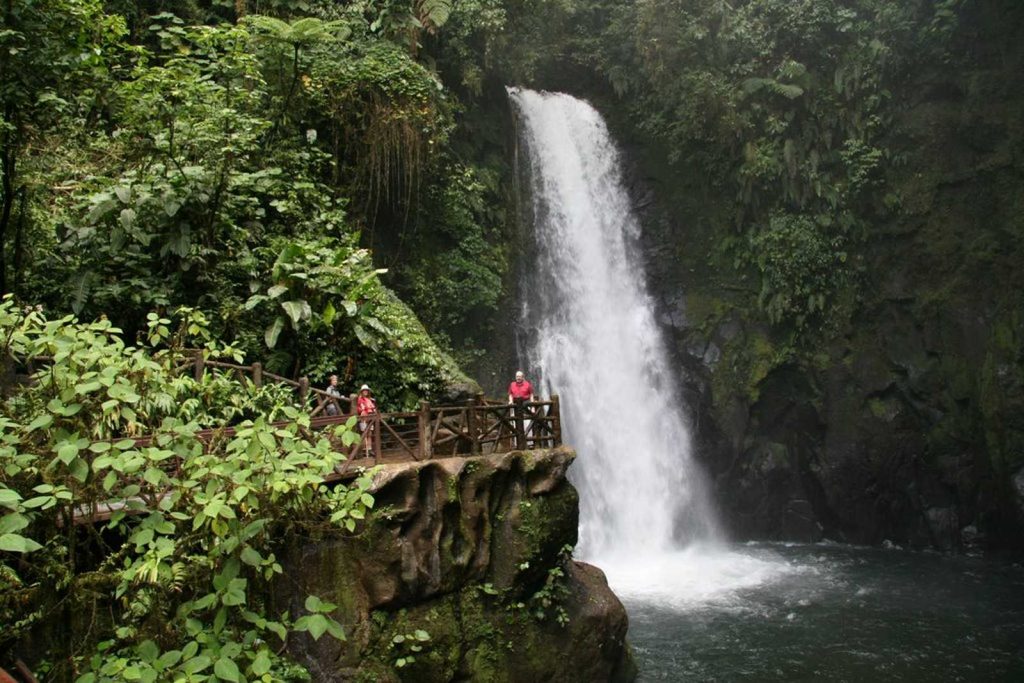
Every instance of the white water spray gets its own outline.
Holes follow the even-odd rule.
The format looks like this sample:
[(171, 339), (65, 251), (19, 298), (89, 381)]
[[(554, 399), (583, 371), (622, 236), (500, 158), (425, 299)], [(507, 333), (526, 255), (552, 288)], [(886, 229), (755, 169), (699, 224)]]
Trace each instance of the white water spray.
[(531, 332), (526, 353), (531, 371), (539, 376), (542, 391), (560, 393), (565, 439), (581, 454), (571, 474), (581, 494), (580, 555), (587, 558), (648, 557), (699, 541), (713, 541), (719, 536), (699, 469), (691, 456), (691, 441), (646, 286), (644, 272), (633, 248), (639, 229), (620, 176), (618, 153), (600, 116), (589, 104), (563, 94), (511, 89), (510, 94), (520, 115), (523, 141), (528, 157), (536, 250), (523, 282), (524, 321)]
[(518, 112), (529, 175), (533, 230), (531, 250), (522, 283), (522, 321), (527, 332), (522, 350), (543, 394), (560, 393), (565, 442), (574, 446), (580, 455), (569, 475), (580, 492), (580, 541), (576, 554), (603, 567), (614, 590), (627, 599), (689, 609), (708, 604), (736, 604), (742, 591), (804, 569), (767, 554), (725, 550), (700, 468), (693, 458), (682, 402), (677, 393), (635, 245), (639, 228), (622, 181), (618, 154), (601, 116), (587, 103), (560, 93), (542, 93), (515, 88), (508, 91)]

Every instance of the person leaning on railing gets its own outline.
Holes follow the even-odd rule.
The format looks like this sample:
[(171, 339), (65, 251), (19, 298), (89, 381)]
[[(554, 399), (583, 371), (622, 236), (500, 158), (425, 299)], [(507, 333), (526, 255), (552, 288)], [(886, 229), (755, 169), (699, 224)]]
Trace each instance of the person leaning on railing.
[(328, 401), (324, 409), (325, 414), (332, 417), (340, 415), (340, 405), (337, 400), (342, 398), (342, 394), (338, 388), (338, 375), (331, 375), (329, 379), (329, 384), (324, 391), (329, 397)]
[(531, 402), (535, 401), (532, 386), (528, 380), (526, 380), (523, 371), (520, 370), (515, 373), (515, 380), (509, 385), (508, 394), (508, 403), (511, 404), (515, 403), (520, 405), (525, 401)]
[(357, 399), (357, 412), (360, 419), (359, 424), (359, 428), (363, 435), (363, 442), (366, 456), (370, 457), (375, 454), (371, 447), (374, 431), (374, 420), (373, 416), (377, 413), (377, 407), (370, 388), (367, 384), (363, 384), (360, 388), (359, 395)]
[(514, 381), (510, 383), (508, 391), (508, 402), (512, 410), (512, 414), (516, 421), (517, 440), (517, 446), (521, 448), (527, 447), (527, 435), (531, 432), (533, 424), (531, 420), (523, 420), (533, 416), (533, 409), (527, 406), (528, 402), (532, 403), (535, 399), (531, 383), (526, 379), (522, 370), (517, 370)]

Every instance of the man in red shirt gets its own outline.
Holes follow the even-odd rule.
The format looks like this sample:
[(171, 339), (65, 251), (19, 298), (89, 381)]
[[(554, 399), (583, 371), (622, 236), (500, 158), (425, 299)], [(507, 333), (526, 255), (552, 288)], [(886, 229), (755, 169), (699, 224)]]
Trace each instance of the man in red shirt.
[(528, 448), (527, 436), (532, 430), (532, 421), (523, 418), (532, 414), (532, 410), (524, 405), (528, 402), (534, 402), (533, 386), (526, 380), (523, 372), (520, 370), (516, 372), (515, 379), (509, 386), (508, 395), (508, 402), (511, 407), (512, 413), (516, 423), (516, 436), (517, 448)]
[(523, 371), (516, 371), (515, 380), (509, 385), (508, 396), (508, 403), (527, 401), (534, 402), (534, 396), (532, 386), (525, 378)]

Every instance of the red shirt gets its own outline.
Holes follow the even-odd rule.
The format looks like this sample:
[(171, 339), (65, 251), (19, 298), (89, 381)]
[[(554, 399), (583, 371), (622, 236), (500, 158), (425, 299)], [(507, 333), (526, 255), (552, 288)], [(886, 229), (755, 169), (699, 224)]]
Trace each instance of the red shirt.
[(529, 381), (524, 379), (521, 383), (514, 381), (510, 384), (508, 392), (514, 400), (519, 399), (525, 400), (530, 398), (533, 394), (532, 386)]
[(375, 402), (372, 397), (359, 395), (357, 399), (357, 411), (360, 416), (375, 413), (377, 412)]

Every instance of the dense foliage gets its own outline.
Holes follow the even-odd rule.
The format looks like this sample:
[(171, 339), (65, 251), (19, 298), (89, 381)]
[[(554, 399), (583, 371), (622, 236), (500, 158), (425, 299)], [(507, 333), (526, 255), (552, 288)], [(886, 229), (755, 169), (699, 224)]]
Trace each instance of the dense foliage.
[[(460, 179), (474, 173), (445, 154), (456, 106), (436, 74), (421, 62), (422, 41), (438, 32), (453, 13), (449, 1), (365, 2), (183, 3), (172, 12), (153, 6), (69, 0), (51, 3), (10, 2), (4, 16), (2, 70), (19, 76), (3, 83), (0, 149), (3, 159), (0, 228), (0, 291), (12, 291), (24, 302), (91, 318), (104, 315), (131, 335), (142, 329), (148, 311), (186, 305), (208, 313), (215, 337), (236, 340), (241, 348), (276, 371), (321, 379), (337, 371), (348, 385), (378, 379), (386, 401), (439, 391), (461, 374), (441, 352), (404, 352), (432, 344), (406, 309), (384, 286), (366, 246), (377, 248), (376, 261), (398, 266), (390, 278), (416, 301), (429, 302), (429, 323), (442, 335), (458, 328), (462, 309), (495, 307), (504, 262), (493, 225), (485, 225), (481, 185)], [(455, 248), (462, 260), (418, 266), (444, 283), (461, 281), (469, 261), (492, 270), (479, 279), (480, 294), (465, 300), (413, 273), (417, 255), (394, 261), (406, 238), (437, 214), (471, 246)], [(400, 380), (384, 368), (397, 363), (408, 370)]]
[[(368, 381), (385, 407), (409, 406), (464, 379), (444, 347), (471, 362), (498, 333), (516, 251), (514, 170), (504, 83), (560, 88), (597, 97), (611, 123), (658, 149), (670, 177), (706, 191), (707, 269), (729, 284), (729, 300), (760, 332), (725, 349), (714, 400), (738, 393), (755, 402), (762, 380), (786, 363), (827, 364), (820, 348), (857, 315), (871, 277), (872, 236), (901, 211), (905, 198), (893, 182), (909, 155), (894, 134), (904, 101), (895, 95), (909, 73), (955, 66), (963, 56), (951, 47), (968, 0), (187, 0), (11, 0), (0, 10), (0, 294), (14, 294), (0, 305), (0, 509), (0, 611), (2, 648), (72, 612), (97, 615), (55, 674), (82, 673), (86, 680), (273, 679), (302, 675), (275, 653), (291, 630), (339, 634), (327, 606), (312, 598), (296, 622), (266, 613), (265, 596), (279, 570), (274, 539), (295, 529), (352, 528), (371, 501), (360, 488), (319, 490), (337, 458), (324, 439), (307, 440), (304, 413), (273, 385), (256, 391), (213, 373), (198, 382), (173, 370), (184, 346), (197, 343), (213, 354), (241, 354), (287, 376), (341, 374), (344, 390)], [(982, 373), (984, 436), (1005, 474), (1019, 467), (1018, 439), (1005, 437), (1020, 393), (1019, 314), (1000, 327)], [(1019, 276), (1018, 241), (981, 234), (968, 245), (978, 256), (945, 287), (964, 289), (996, 262), (1006, 283)], [(123, 506), (106, 526), (75, 527), (73, 516), (112, 502)], [(971, 418), (939, 430), (945, 449), (978, 440)], [(931, 264), (953, 262), (961, 241), (936, 238), (923, 251)], [(52, 356), (31, 386), (14, 387), (13, 374), (36, 356)], [(228, 424), (238, 431), (204, 451), (195, 431)], [(150, 434), (157, 440), (140, 446), (129, 438)], [(294, 420), (287, 429), (269, 425), (278, 417)]]
[[(78, 681), (159, 680), (280, 680), (302, 676), (302, 671), (279, 654), (291, 631), (345, 637), (330, 615), (335, 607), (310, 596), (304, 615), (270, 614), (271, 585), (283, 571), (276, 554), (290, 533), (320, 529), (352, 530), (373, 504), (366, 475), (349, 487), (326, 488), (322, 480), (342, 459), (330, 440), (351, 444), (355, 437), (351, 423), (332, 434), (310, 436), (307, 412), (278, 387), (255, 388), (221, 374), (208, 373), (200, 380), (175, 370), (182, 357), (181, 344), (201, 343), (209, 355), (238, 353), (211, 340), (203, 314), (182, 309), (178, 324), (155, 315), (149, 318), (147, 347), (126, 345), (119, 330), (106, 320), (85, 324), (68, 317), (50, 320), (34, 309), (18, 310), (8, 296), (0, 305), (0, 351), (17, 364), (42, 363), (34, 382), (4, 399), (0, 421), (0, 568), (0, 648), (7, 649), (29, 634), (45, 648), (50, 669), (37, 671), (52, 680), (79, 673)], [(235, 429), (203, 445), (199, 429), (230, 425)], [(76, 519), (107, 512), (110, 521), (76, 525)], [(271, 424), (275, 416), (291, 422)]]
[[(733, 201), (727, 212), (734, 231), (719, 236), (717, 248), (742, 271), (748, 269), (760, 281), (758, 299), (766, 317), (781, 328), (803, 336), (834, 318), (847, 315), (861, 278), (861, 247), (872, 226), (899, 208), (900, 198), (885, 179), (901, 162), (901, 154), (891, 143), (892, 125), (900, 106), (891, 93), (907, 72), (923, 64), (952, 64), (950, 36), (957, 29), (960, 0), (924, 0), (894, 3), (883, 0), (741, 0), (737, 1), (673, 0), (588, 0), (554, 3), (510, 3), (506, 26), (524, 47), (498, 59), (497, 69), (508, 78), (572, 89), (582, 84), (589, 94), (610, 91), (606, 102), (612, 116), (628, 121), (631, 130), (663, 147), (668, 162), (681, 170), (689, 168)], [(492, 46), (509, 39), (494, 37)]]
[[(0, 655), (6, 664), (31, 639), (35, 672), (51, 680), (288, 680), (307, 675), (280, 653), (293, 632), (344, 637), (329, 605), (310, 595), (303, 612), (271, 613), (282, 541), (297, 533), (351, 533), (373, 502), (365, 475), (349, 487), (321, 484), (341, 459), (334, 446), (355, 439), (350, 425), (328, 434), (310, 435), (307, 408), (277, 384), (257, 388), (211, 371), (198, 380), (179, 370), (186, 346), (200, 346), (207, 355), (259, 359), (271, 371), (321, 380), (336, 371), (348, 389), (371, 382), (382, 405), (397, 408), (443, 392), (465, 377), (388, 285), (401, 287), (444, 343), (463, 338), (465, 312), (494, 310), (506, 261), (487, 198), (497, 183), (450, 148), (458, 102), (443, 85), (424, 47), (455, 14), (447, 0), (410, 0), (133, 3), (94, 0), (12, 1), (0, 9), (0, 295), (0, 467)], [(234, 430), (205, 442), (198, 430), (229, 426)], [(80, 526), (74, 520), (99, 512), (110, 519)], [(473, 296), (460, 296), (459, 282), (474, 277)], [(459, 19), (465, 25), (479, 8), (468, 3)], [(31, 381), (17, 375), (34, 363), (38, 369)]]

